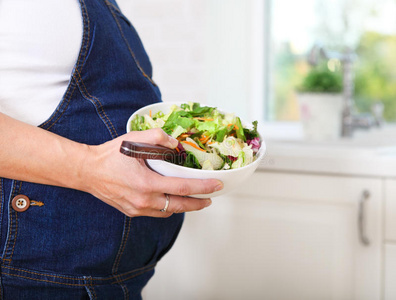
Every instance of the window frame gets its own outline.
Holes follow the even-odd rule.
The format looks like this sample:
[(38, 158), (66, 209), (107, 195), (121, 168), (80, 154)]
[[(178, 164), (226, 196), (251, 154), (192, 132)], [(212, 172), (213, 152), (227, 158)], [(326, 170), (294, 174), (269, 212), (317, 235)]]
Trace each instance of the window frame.
[(266, 139), (299, 140), (303, 138), (303, 134), (301, 122), (297, 121), (280, 121), (272, 120), (270, 115), (273, 94), (271, 94), (273, 62), (272, 41), (272, 0), (253, 0), (251, 20), (252, 20), (251, 28), (252, 50), (251, 56), (252, 58), (252, 66), (257, 66), (252, 68), (253, 78), (251, 86), (252, 106), (249, 110), (249, 117), (253, 120), (259, 120), (260, 129)]

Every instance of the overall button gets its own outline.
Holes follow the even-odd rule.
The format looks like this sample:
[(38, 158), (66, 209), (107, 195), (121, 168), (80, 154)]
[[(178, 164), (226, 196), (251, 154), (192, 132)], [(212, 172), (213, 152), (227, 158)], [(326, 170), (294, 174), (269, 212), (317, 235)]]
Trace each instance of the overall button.
[(14, 210), (18, 212), (23, 212), (27, 210), (29, 208), (30, 204), (30, 200), (27, 196), (23, 195), (18, 195), (13, 198), (11, 203)]

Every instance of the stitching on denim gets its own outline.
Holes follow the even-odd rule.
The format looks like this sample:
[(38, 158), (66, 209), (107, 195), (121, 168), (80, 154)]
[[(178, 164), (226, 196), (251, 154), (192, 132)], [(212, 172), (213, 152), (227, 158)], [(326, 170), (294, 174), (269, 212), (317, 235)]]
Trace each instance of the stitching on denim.
[[(82, 79), (81, 74), (82, 67), (81, 65), (81, 70), (77, 69), (80, 62), (80, 58), (77, 62), (77, 68), (75, 68), (75, 72), (71, 75), (76, 80), (76, 84), (79, 85), (79, 82), (81, 82), (85, 90), (87, 95), (89, 95), (90, 96), (86, 98), (91, 98), (91, 101), (93, 101), (98, 110), (100, 108), (101, 108), (105, 117), (110, 123), (115, 135), (112, 133), (107, 122), (101, 117), (102, 119), (105, 123), (110, 132), (111, 136), (114, 138), (118, 136), (118, 134), (113, 125), (107, 116), (104, 110), (102, 105), (98, 99), (97, 98), (90, 95)], [(86, 44), (83, 46), (87, 46), (90, 39), (90, 22), (86, 7), (84, 0), (80, 0), (81, 6), (85, 6), (83, 7), (86, 8), (81, 10), (83, 11), (84, 23), (86, 20), (87, 24), (87, 31)], [(84, 62), (86, 58), (86, 56), (89, 51), (86, 48), (83, 60)], [(93, 100), (92, 99), (93, 98), (95, 99), (99, 102), (100, 106), (99, 108)], [(81, 92), (84, 96), (84, 93), (82, 89), (80, 89)], [(78, 78), (76, 79), (75, 76), (76, 74)], [(79, 77), (80, 80), (78, 80)]]
[(15, 212), (15, 224), (16, 222), (15, 228), (15, 232), (13, 240), (13, 245), (11, 254), (9, 258), (9, 262), (13, 261), (12, 260), (13, 254), (15, 249), (16, 241), (18, 233), (18, 214), (19, 213)]
[(91, 287), (86, 285), (84, 286), (85, 288), (89, 298), (88, 299), (92, 300), (94, 299), (91, 288)]
[(47, 280), (35, 278), (20, 275), (9, 273), (4, 273), (10, 276), (18, 277), (31, 280), (42, 282), (54, 283), (57, 284), (71, 286), (85, 286), (85, 284), (75, 284), (59, 282), (54, 281), (50, 280)]
[[(11, 270), (26, 273), (33, 275), (51, 277), (68, 280), (81, 280), (71, 276), (66, 276), (51, 274), (41, 273), (36, 271), (32, 271), (5, 265), (1, 267)], [(129, 274), (141, 271), (143, 271), (137, 274), (141, 274), (145, 272), (154, 268), (156, 264), (155, 263), (153, 264), (147, 265), (147, 266), (136, 269), (117, 275), (121, 280), (122, 281), (132, 278), (136, 275), (134, 274), (132, 275), (125, 278), (123, 278)], [(104, 278), (92, 278), (92, 281), (110, 281), (115, 280), (116, 276), (112, 275), (108, 276), (110, 277)], [(112, 282), (115, 283), (117, 282)]]
[[(141, 72), (145, 78), (147, 78), (154, 86), (158, 86), (156, 84), (150, 76), (148, 76), (141, 66), (140, 63), (136, 57), (136, 56), (132, 50), (126, 38), (118, 19), (116, 17), (113, 11), (111, 10), (110, 10), (119, 30), (122, 37), (127, 46), (130, 53), (136, 64), (138, 68)], [(110, 6), (114, 8), (114, 5), (113, 5), (107, 1), (106, 1)]]
[(98, 112), (102, 120), (103, 120), (111, 135), (114, 138), (118, 136), (118, 134), (114, 126), (111, 121), (108, 117), (104, 109), (102, 104), (98, 98), (94, 96), (91, 95), (88, 91), (82, 78), (80, 73), (77, 71), (78, 78), (76, 78), (77, 83), (81, 82), (82, 86), (80, 86), (80, 90), (84, 97), (85, 97), (93, 103), (97, 109)]
[(129, 291), (125, 284), (120, 284), (121, 289), (122, 288), (124, 296), (124, 299), (127, 300), (129, 299)]
[[(4, 299), (3, 298), (3, 286), (1, 278), (0, 279), (0, 300)], [(1, 264), (0, 266), (0, 277), (2, 273), (1, 268)]]
[(96, 97), (91, 95), (88, 91), (82, 78), (80, 73), (76, 70), (77, 77), (76, 80), (80, 88), (79, 90), (80, 90), (84, 97), (91, 101), (95, 106), (100, 117), (103, 121), (108, 129), (112, 138), (117, 138), (118, 134), (113, 124), (107, 115), (100, 100)]
[(112, 9), (118, 10), (116, 11), (120, 12), (120, 10), (107, 0), (105, 0), (106, 4), (111, 8), (109, 9), (116, 23), (122, 37), (127, 46), (130, 53), (138, 68), (141, 72), (143, 76), (149, 80), (154, 86), (158, 86), (157, 85), (150, 76), (148, 76), (141, 66), (135, 55), (128, 42), (122, 29), (121, 25), (118, 20), (114, 13), (114, 12)]
[[(154, 263), (143, 268), (137, 269), (133, 271), (130, 271), (119, 276), (121, 280), (117, 279), (113, 276), (106, 278), (95, 278), (95, 279), (91, 277), (91, 283), (92, 287), (97, 286), (104, 283), (93, 283), (99, 281), (97, 282), (109, 281), (108, 285), (109, 284), (113, 285), (114, 284), (120, 284), (124, 282), (154, 269), (155, 265)], [(29, 277), (28, 275), (24, 276), (25, 275), (11, 273), (10, 271), (2, 272), (7, 275), (19, 277), (32, 280), (52, 283), (64, 285), (75, 286), (87, 286), (87, 284), (77, 283), (68, 283), (52, 280)], [(27, 273), (29, 274), (50, 277), (58, 278), (76, 281), (81, 281), (84, 279), (80, 278), (70, 277), (44, 274), (36, 272), (31, 272), (26, 270), (15, 268), (8, 266), (3, 265), (3, 268)], [(128, 273), (135, 272), (137, 271), (141, 271), (137, 273), (130, 276), (124, 277)]]
[[(83, 32), (88, 34), (85, 37), (83, 33), (83, 41), (86, 43), (82, 45), (81, 49), (83, 49), (83, 45), (84, 47), (85, 51), (84, 58), (81, 60), (80, 61), (81, 54), (82, 50), (79, 55), (79, 59), (77, 61), (77, 65), (76, 69), (78, 70), (78, 66), (80, 65), (81, 61), (83, 61), (85, 62), (86, 57), (89, 51), (88, 52), (88, 48), (86, 49), (85, 49), (88, 45), (90, 40), (91, 33), (90, 32), (90, 21), (88, 13), (85, 2), (84, 0), (80, 0), (81, 5), (82, 9), (83, 20), (84, 24), (84, 29), (86, 25), (87, 30)], [(81, 71), (80, 69), (81, 72), (83, 63), (81, 66)]]
[[(72, 95), (73, 95), (76, 88), (76, 85), (75, 85), (70, 93), (68, 97), (66, 96), (69, 94), (66, 94), (65, 98), (62, 105), (63, 105), (63, 107), (58, 109), (58, 111), (45, 123), (39, 126), (42, 128), (48, 130), (54, 126), (58, 120), (62, 117), (69, 105), (71, 101)], [(51, 122), (53, 122), (47, 127), (44, 126)], [(54, 118), (57, 117), (56, 120), (53, 121)], [(67, 89), (70, 89), (70, 85), (69, 88)]]
[[(10, 260), (12, 260), (13, 255), (15, 248), (17, 238), (18, 234), (18, 226), (19, 228), (18, 219), (18, 214), (19, 213), (15, 212), (16, 231), (15, 232), (14, 238), (14, 242), (11, 255)], [(20, 194), (21, 193), (22, 183), (23, 182), (19, 182), (19, 188), (17, 194)]]
[[(82, 60), (84, 62), (88, 51), (85, 49), (89, 42), (90, 36), (90, 22), (86, 7), (84, 0), (80, 1), (83, 20), (84, 25), (83, 26), (84, 29), (87, 28), (87, 30), (83, 30), (82, 44), (80, 49), (78, 58), (76, 62), (76, 68), (77, 70)], [(48, 120), (39, 126), (44, 129), (48, 123), (53, 122), (47, 129), (48, 130), (59, 120), (66, 110), (69, 104), (70, 104), (71, 98), (75, 90), (76, 86), (75, 85), (73, 89), (69, 95), (69, 93), (71, 86), (71, 82), (67, 89), (65, 97), (61, 102), (56, 111), (49, 120)], [(85, 52), (83, 59), (81, 59), (82, 52)], [(52, 121), (56, 117), (58, 118), (52, 122)], [(71, 78), (74, 76), (72, 74)], [(82, 64), (81, 67), (82, 70)]]
[[(9, 266), (4, 266), (4, 268), (5, 268), (16, 271), (30, 274), (35, 275), (43, 276), (52, 277), (69, 280), (76, 280), (76, 278), (74, 277), (56, 275), (41, 273), (33, 271), (30, 271), (13, 267)], [(9, 274), (8, 272), (7, 274)]]
[[(73, 90), (70, 93), (71, 84), (70, 84), (67, 89), (65, 97), (61, 102), (61, 103), (56, 110), (52, 117), (50, 118), (45, 122), (39, 126), (39, 127), (47, 129), (47, 130), (53, 126), (60, 118), (63, 115), (70, 103), (71, 97), (76, 87), (74, 86)], [(56, 117), (58, 118), (54, 121), (53, 122), (51, 121)], [(46, 127), (47, 124), (51, 123), (53, 123), (48, 126), (50, 127)]]
[[(128, 280), (132, 279), (149, 271), (153, 270), (155, 267), (155, 265), (143, 271), (136, 274), (132, 275), (128, 277), (123, 278), (122, 281), (123, 282), (127, 281)], [(113, 284), (117, 283), (118, 282), (114, 282)]]
[(125, 285), (121, 284), (123, 283), (122, 276), (121, 274), (117, 275), (116, 274), (123, 254), (128, 240), (131, 227), (131, 218), (127, 217), (125, 217), (124, 230), (125, 233), (125, 229), (128, 225), (127, 233), (124, 235), (123, 233), (123, 237), (121, 243), (120, 248), (117, 254), (117, 256), (114, 262), (112, 271), (116, 280), (116, 283), (120, 286), (122, 290), (124, 295), (124, 299), (127, 300), (129, 299), (129, 292)]
[(87, 284), (85, 287), (88, 293), (90, 299), (93, 300), (97, 299), (96, 293), (94, 288), (93, 285), (92, 281), (92, 277), (89, 276), (87, 281), (87, 278), (85, 278), (85, 281)]
[(126, 245), (129, 235), (131, 227), (131, 218), (125, 216), (126, 220), (124, 227), (124, 233), (127, 226), (127, 233), (124, 235), (123, 233), (123, 237), (121, 243), (120, 248), (118, 252), (115, 260), (113, 266), (112, 270), (113, 274), (117, 273), (120, 261), (126, 246)]
[[(13, 222), (12, 213), (13, 215), (13, 211), (10, 206), (9, 208), (10, 224), (11, 224), (9, 228), (8, 229), (8, 233), (9, 233), (5, 250), (6, 250), (5, 252), (6, 256), (8, 251), (7, 251), (9, 247), (8, 248), (10, 241), (10, 233)], [(13, 197), (15, 193), (15, 185), (13, 181), (13, 183), (11, 197)], [(11, 260), (7, 258), (3, 260)]]
[[(10, 276), (18, 277), (26, 279), (31, 280), (42, 282), (52, 283), (57, 284), (69, 286), (74, 286), (85, 287), (86, 285), (87, 284), (77, 283), (66, 283), (49, 280), (34, 278), (21, 275), (17, 274), (7, 273), (3, 273)], [(125, 278), (124, 281), (128, 280), (143, 274), (146, 272), (150, 271), (154, 268), (151, 268), (146, 270), (128, 278)], [(113, 282), (112, 284), (119, 283), (117, 282)]]
[[(7, 261), (9, 263), (11, 262), (11, 258), (8, 257), (8, 253), (10, 241), (13, 236), (11, 236), (12, 227), (13, 223), (13, 217), (14, 211), (10, 206), (12, 205), (9, 205), (8, 212), (9, 210), (10, 225), (8, 229), (8, 232), (7, 241), (4, 253), (6, 258), (3, 258), (3, 261)], [(12, 186), (11, 198), (15, 196), (16, 181), (13, 181)]]
[(30, 206), (36, 206), (41, 207), (45, 205), (42, 201), (32, 200), (30, 202)]
[(90, 279), (90, 285), (92, 296), (93, 296), (93, 300), (97, 299), (97, 297), (95, 289), (93, 286), (93, 281), (91, 276)]
[[(144, 267), (139, 268), (132, 271), (130, 271), (123, 273), (117, 275), (119, 278), (121, 282), (123, 282), (127, 280), (142, 274), (155, 268), (156, 264), (157, 263), (153, 263)], [(113, 282), (113, 284), (117, 283), (118, 282)], [(131, 273), (133, 273), (133, 275), (130, 275)], [(114, 274), (113, 276), (115, 277)]]
[[(15, 233), (13, 241), (13, 245), (11, 254), (9, 258), (9, 262), (13, 261), (12, 260), (13, 254), (15, 249), (16, 241), (18, 234), (18, 214), (19, 213), (15, 212), (15, 220), (16, 226)], [(19, 194), (21, 193), (22, 183), (23, 182), (18, 182), (19, 186), (17, 194)], [(16, 187), (16, 182), (15, 185)]]

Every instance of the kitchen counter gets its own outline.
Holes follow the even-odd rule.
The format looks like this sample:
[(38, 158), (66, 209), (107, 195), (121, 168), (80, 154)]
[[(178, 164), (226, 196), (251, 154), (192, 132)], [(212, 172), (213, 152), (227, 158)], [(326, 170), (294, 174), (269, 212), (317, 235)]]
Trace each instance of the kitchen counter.
[[(296, 135), (294, 139), (283, 139), (275, 138), (270, 136), (266, 141), (267, 145), (267, 153), (260, 166), (259, 170), (302, 172), (344, 175), (353, 175), (373, 177), (396, 177), (396, 125), (388, 125), (379, 129), (372, 129), (368, 131), (356, 131), (353, 138), (342, 138), (332, 141), (317, 142), (304, 140), (301, 136)], [(267, 136), (264, 131), (264, 136)]]

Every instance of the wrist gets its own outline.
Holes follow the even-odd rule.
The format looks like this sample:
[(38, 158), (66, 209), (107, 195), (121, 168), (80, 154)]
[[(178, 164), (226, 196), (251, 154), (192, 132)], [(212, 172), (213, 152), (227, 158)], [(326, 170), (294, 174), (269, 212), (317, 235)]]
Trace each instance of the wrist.
[(82, 191), (90, 193), (92, 186), (96, 180), (95, 178), (95, 173), (96, 167), (99, 163), (96, 163), (97, 159), (97, 155), (95, 150), (95, 146), (88, 145), (84, 144), (80, 144), (77, 157), (75, 164), (76, 168), (74, 172), (74, 180), (72, 180), (72, 184), (71, 188)]

